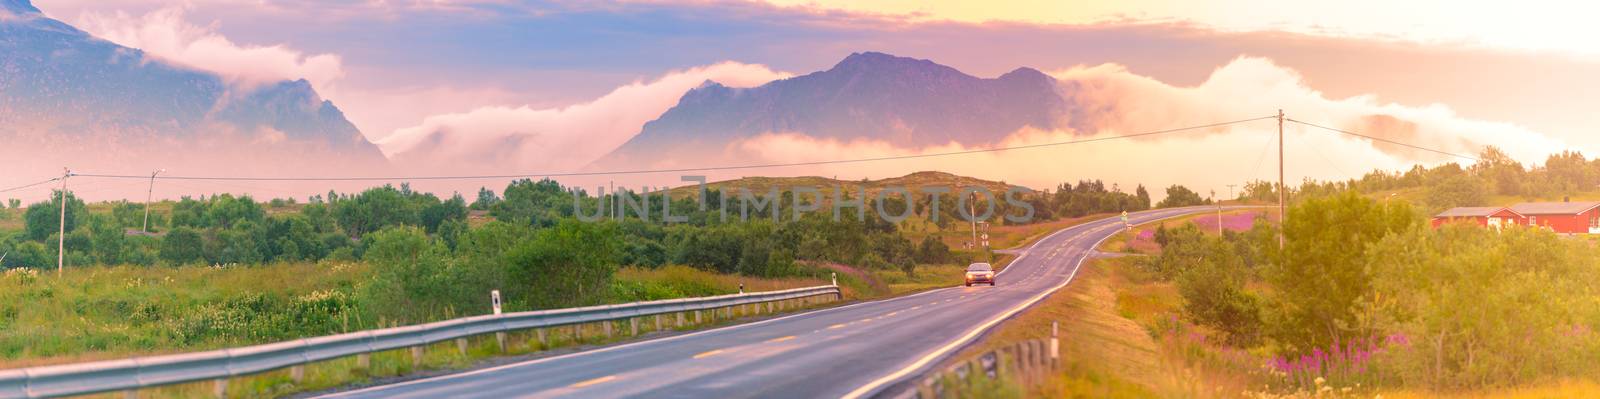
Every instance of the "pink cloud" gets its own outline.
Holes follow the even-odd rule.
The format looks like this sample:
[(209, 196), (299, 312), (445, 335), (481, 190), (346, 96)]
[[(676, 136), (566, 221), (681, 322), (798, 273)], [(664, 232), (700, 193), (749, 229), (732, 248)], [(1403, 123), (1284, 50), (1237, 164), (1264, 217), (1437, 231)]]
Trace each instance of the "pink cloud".
[(120, 12), (111, 14), (85, 13), (76, 25), (93, 35), (127, 47), (136, 48), (163, 60), (218, 74), (232, 85), (248, 88), (285, 80), (307, 79), (319, 90), (326, 88), (344, 75), (341, 58), (333, 54), (318, 54), (308, 55), (284, 45), (259, 46), (235, 43), (217, 32), (215, 25), (201, 26), (188, 22), (183, 8), (167, 7), (136, 17)]

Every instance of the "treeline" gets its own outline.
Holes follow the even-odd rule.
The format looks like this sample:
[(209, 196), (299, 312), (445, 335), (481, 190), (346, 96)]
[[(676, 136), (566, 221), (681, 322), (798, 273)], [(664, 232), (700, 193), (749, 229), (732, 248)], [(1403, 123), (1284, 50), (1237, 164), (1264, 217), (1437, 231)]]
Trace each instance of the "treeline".
[[(57, 232), (64, 230), (67, 266), (109, 265), (257, 264), (363, 259), (373, 233), (402, 226), (412, 227), (453, 250), (470, 231), (466, 215), (475, 209), (504, 224), (538, 229), (555, 227), (565, 220), (602, 220), (614, 223), (621, 241), (620, 265), (684, 264), (721, 272), (776, 276), (792, 272), (794, 261), (833, 262), (871, 267), (895, 267), (911, 270), (917, 264), (955, 261), (937, 237), (913, 242), (897, 232), (897, 217), (919, 217), (946, 229), (964, 225), (971, 210), (997, 224), (1015, 224), (1151, 208), (1149, 193), (1140, 185), (1130, 194), (1096, 180), (1060, 185), (1055, 192), (994, 193), (993, 202), (981, 198), (965, 209), (954, 192), (937, 197), (913, 189), (909, 195), (863, 195), (861, 191), (845, 191), (841, 201), (831, 192), (772, 191), (748, 194), (743, 190), (708, 190), (703, 201), (696, 195), (670, 197), (667, 191), (614, 193), (601, 196), (562, 186), (555, 181), (522, 179), (508, 184), (501, 197), (485, 187), (470, 204), (460, 194), (446, 198), (410, 189), (409, 185), (375, 187), (358, 193), (330, 192), (309, 197), (303, 204), (287, 198), (260, 202), (251, 197), (223, 194), (197, 198), (185, 197), (149, 214), (149, 233), (145, 233), (144, 205), (121, 201), (109, 203), (110, 212), (93, 212), (71, 192), (26, 207), (22, 231), (0, 232), (0, 252), (6, 253), (2, 267), (46, 267), (55, 263)], [(1159, 206), (1185, 206), (1208, 202), (1183, 186), (1172, 186)], [(59, 225), (62, 200), (66, 201), (65, 228)]]
[[(1491, 196), (1498, 195), (1532, 200), (1538, 198), (1559, 199), (1600, 187), (1600, 159), (1590, 160), (1579, 152), (1567, 151), (1550, 155), (1541, 166), (1528, 166), (1514, 160), (1498, 148), (1490, 146), (1480, 153), (1476, 162), (1466, 166), (1452, 162), (1429, 168), (1418, 165), (1404, 171), (1374, 171), (1352, 180), (1327, 182), (1308, 180), (1290, 189), (1289, 196), (1295, 200), (1324, 197), (1351, 190), (1367, 193), (1395, 190), (1422, 188), (1424, 193), (1423, 205), (1429, 213), (1453, 207), (1503, 205), (1508, 204), (1490, 204)], [(1260, 180), (1247, 182), (1238, 199), (1264, 202), (1277, 202), (1276, 184)]]
[(1600, 362), (1600, 339), (1593, 334), (1600, 325), (1600, 300), (1589, 287), (1600, 275), (1600, 257), (1587, 242), (1563, 239), (1543, 230), (1514, 228), (1499, 232), (1463, 226), (1428, 229), (1421, 214), (1404, 201), (1378, 201), (1347, 192), (1306, 199), (1291, 208), (1282, 232), (1287, 246), (1278, 246), (1276, 225), (1260, 220), (1249, 232), (1206, 235), (1190, 224), (1174, 229), (1160, 228), (1154, 236), (1163, 253), (1142, 263), (1155, 275), (1175, 283), (1183, 299), (1183, 318), (1217, 332), (1230, 346), (1279, 356), (1272, 366), (1300, 389), (1318, 389), (1314, 379), (1328, 378), (1327, 386), (1412, 387), (1446, 389), (1506, 386), (1534, 381), (1594, 375)]
[[(113, 203), (111, 213), (88, 212), (84, 203), (69, 192), (66, 196), (66, 263), (73, 266), (103, 264), (166, 265), (197, 264), (235, 264), (362, 259), (375, 241), (374, 232), (409, 226), (453, 251), (479, 228), (469, 228), (466, 221), (468, 209), (482, 209), (501, 225), (530, 229), (526, 234), (577, 219), (577, 213), (611, 212), (611, 200), (617, 199), (616, 210), (630, 218), (604, 220), (618, 240), (620, 265), (657, 266), (667, 264), (686, 264), (721, 272), (771, 276), (794, 274), (796, 260), (833, 262), (874, 267), (913, 268), (916, 263), (941, 263), (952, 260), (946, 247), (934, 237), (915, 244), (896, 232), (895, 225), (877, 217), (875, 208), (863, 219), (849, 211), (836, 222), (830, 208), (794, 219), (794, 197), (787, 194), (764, 208), (748, 209), (737, 201), (724, 204), (721, 191), (709, 190), (706, 210), (693, 198), (679, 198), (664, 203), (660, 194), (625, 193), (604, 198), (571, 191), (551, 180), (534, 181), (523, 179), (507, 185), (503, 199), (485, 188), (470, 206), (460, 195), (443, 200), (432, 194), (413, 191), (407, 185), (378, 187), (354, 194), (330, 193), (311, 197), (305, 205), (275, 198), (264, 206), (248, 196), (219, 195), (198, 199), (185, 197), (173, 203), (170, 212), (152, 212), (151, 234), (142, 234), (143, 206), (124, 202)], [(54, 264), (61, 195), (50, 200), (27, 207), (24, 230), (0, 236), (0, 251), (8, 252), (5, 267), (40, 267)], [(897, 215), (906, 211), (905, 202), (889, 199), (884, 210)], [(952, 201), (944, 201), (936, 212), (958, 213)], [(666, 212), (685, 219), (680, 223), (659, 223)], [(641, 212), (653, 221), (640, 221)]]

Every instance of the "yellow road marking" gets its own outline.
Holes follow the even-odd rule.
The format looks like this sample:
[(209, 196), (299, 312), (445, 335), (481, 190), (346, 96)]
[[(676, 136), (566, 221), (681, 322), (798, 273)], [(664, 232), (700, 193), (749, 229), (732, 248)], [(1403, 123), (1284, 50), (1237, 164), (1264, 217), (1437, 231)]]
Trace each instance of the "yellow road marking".
[(582, 388), (611, 381), (618, 378), (614, 375), (609, 376), (601, 377), (588, 380), (573, 384), (568, 387), (572, 388)]
[(797, 337), (792, 335), (790, 336), (780, 337), (765, 341), (767, 343), (772, 343), (781, 342), (789, 340), (794, 339)]
[(718, 348), (718, 350), (713, 350), (701, 353), (693, 356), (694, 359), (698, 359), (716, 355), (725, 351)]
[(870, 318), (866, 318), (868, 319), (863, 319), (859, 321), (861, 322), (870, 322), (873, 320)]
[(897, 311), (893, 312), (892, 312), (885, 315), (884, 317), (888, 317), (896, 315), (899, 312)]
[(828, 327), (830, 329), (836, 329), (840, 328), (845, 327), (845, 324), (841, 324), (843, 323), (839, 324), (835, 324)]

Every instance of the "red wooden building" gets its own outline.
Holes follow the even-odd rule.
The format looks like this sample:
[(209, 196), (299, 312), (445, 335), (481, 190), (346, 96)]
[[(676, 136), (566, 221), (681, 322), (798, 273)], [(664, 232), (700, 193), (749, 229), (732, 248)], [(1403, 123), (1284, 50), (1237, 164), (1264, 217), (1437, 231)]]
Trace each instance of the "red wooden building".
[(1436, 228), (1446, 223), (1459, 222), (1470, 222), (1480, 226), (1499, 228), (1504, 226), (1527, 225), (1525, 216), (1509, 208), (1503, 207), (1459, 207), (1450, 209), (1434, 216), (1431, 221), (1432, 226)]
[(1526, 225), (1548, 228), (1556, 233), (1571, 234), (1600, 234), (1600, 202), (1539, 202), (1537, 203), (1524, 203), (1513, 205), (1508, 209), (1526, 217)]

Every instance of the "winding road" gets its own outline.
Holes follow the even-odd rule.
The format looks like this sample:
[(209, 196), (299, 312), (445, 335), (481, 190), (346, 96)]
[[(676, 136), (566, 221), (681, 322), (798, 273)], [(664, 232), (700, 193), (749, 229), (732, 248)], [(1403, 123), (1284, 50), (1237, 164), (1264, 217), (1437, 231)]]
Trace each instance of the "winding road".
[[(725, 398), (868, 398), (909, 386), (905, 382), (967, 345), (999, 323), (1068, 284), (1094, 247), (1123, 228), (1120, 219), (1112, 217), (1065, 228), (1037, 241), (999, 274), (997, 286), (943, 288), (896, 298), (847, 305), (710, 330), (619, 345), (459, 373), (324, 395), (328, 398), (537, 398), (574, 397)], [(1132, 224), (1213, 210), (1209, 207), (1154, 210), (1130, 214)]]

